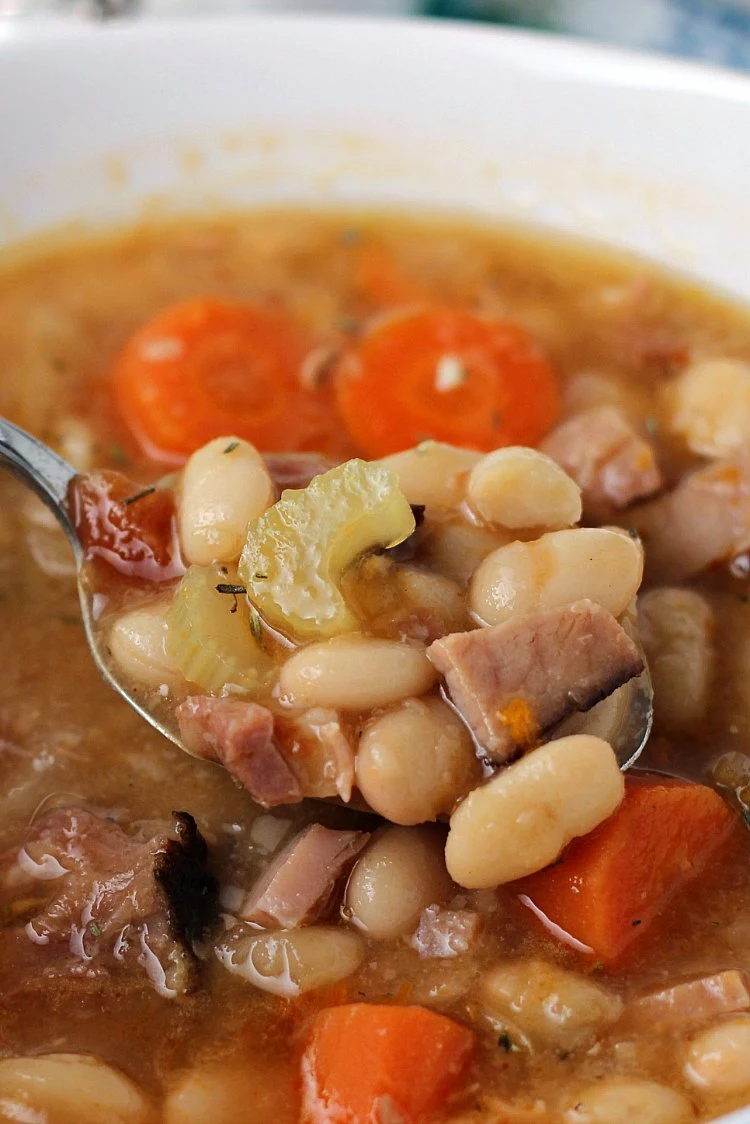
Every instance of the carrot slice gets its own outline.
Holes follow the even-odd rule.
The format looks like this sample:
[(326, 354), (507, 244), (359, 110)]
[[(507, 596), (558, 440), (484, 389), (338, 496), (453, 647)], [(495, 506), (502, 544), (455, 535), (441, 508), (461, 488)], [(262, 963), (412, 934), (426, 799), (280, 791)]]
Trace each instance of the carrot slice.
[(368, 243), (359, 252), (354, 273), (354, 283), (359, 292), (374, 304), (380, 306), (415, 304), (420, 304), (428, 300), (430, 295), (426, 287), (404, 269), (382, 245)]
[(448, 1096), (458, 1085), (475, 1041), (471, 1031), (448, 1018), (417, 1006), (375, 1005), (359, 1003), (321, 1010), (314, 1021), (311, 1038), (302, 1062), (303, 1092), (303, 1121), (312, 1124), (362, 1124), (393, 1117), (407, 1124), (433, 1124)]
[(332, 428), (329, 396), (321, 392), (302, 391), (297, 380), (304, 352), (296, 327), (280, 314), (252, 306), (203, 298), (185, 301), (165, 309), (139, 329), (126, 344), (114, 372), (115, 396), (123, 417), (146, 450), (153, 456), (180, 460), (211, 439), (230, 431), (264, 449), (287, 450), (323, 448)]
[(614, 815), (592, 833), (570, 845), (562, 861), (516, 884), (521, 900), (545, 920), (587, 948), (606, 963), (617, 959), (632, 941), (641, 935), (682, 886), (697, 876), (737, 823), (735, 815), (715, 791), (702, 785), (663, 780), (628, 779), (625, 799)]
[(342, 362), (337, 373), (337, 400), (345, 425), (366, 456), (377, 457), (402, 450), (428, 438), (485, 451), (506, 444), (535, 444), (557, 419), (560, 408), (560, 392), (556, 376), (530, 336), (516, 324), (482, 318), (464, 310), (432, 307), (380, 321)]

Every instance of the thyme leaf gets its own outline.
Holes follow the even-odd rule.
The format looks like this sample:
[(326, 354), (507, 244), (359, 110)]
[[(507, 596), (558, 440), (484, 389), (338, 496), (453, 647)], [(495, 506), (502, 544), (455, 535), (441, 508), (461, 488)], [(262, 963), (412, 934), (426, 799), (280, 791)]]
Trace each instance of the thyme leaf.
[(123, 505), (128, 506), (154, 493), (156, 490), (156, 486), (150, 486), (143, 489), (137, 493), (123, 500)]
[(223, 450), (224, 455), (232, 453), (235, 449), (239, 447), (239, 441), (234, 440)]
[(257, 609), (251, 605), (250, 608), (250, 624), (251, 632), (255, 641), (262, 647), (263, 640), (262, 633), (262, 623)]

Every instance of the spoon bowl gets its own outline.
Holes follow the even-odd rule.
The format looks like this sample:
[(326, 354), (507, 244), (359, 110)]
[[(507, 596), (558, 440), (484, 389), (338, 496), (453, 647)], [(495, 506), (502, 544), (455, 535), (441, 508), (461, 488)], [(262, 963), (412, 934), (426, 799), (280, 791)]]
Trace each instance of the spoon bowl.
[[(68, 503), (71, 488), (79, 473), (71, 464), (38, 439), (0, 417), (0, 467), (4, 467), (38, 495), (52, 512), (67, 535), (75, 557), (80, 605), (85, 634), (96, 666), (107, 683), (148, 723), (180, 749), (190, 754), (179, 735), (176, 723), (164, 715), (165, 707), (151, 708), (118, 676), (111, 663), (106, 645), (101, 640), (97, 627), (92, 594), (85, 579), (85, 559), (83, 549), (70, 516)], [(622, 770), (630, 768), (640, 756), (649, 738), (653, 721), (653, 690), (646, 660), (639, 643), (634, 613), (629, 613), (623, 624), (642, 653), (644, 671), (586, 713), (573, 715), (558, 727), (557, 734), (586, 733), (601, 736), (611, 744)]]
[(147, 706), (122, 680), (114, 670), (97, 628), (92, 593), (85, 579), (85, 559), (83, 549), (70, 516), (68, 503), (71, 486), (79, 474), (73, 466), (48, 446), (16, 425), (0, 417), (0, 467), (4, 467), (39, 497), (51, 511), (66, 534), (74, 556), (82, 621), (87, 641), (97, 669), (107, 683), (143, 718), (161, 734), (185, 752), (189, 752), (181, 741), (176, 726)]

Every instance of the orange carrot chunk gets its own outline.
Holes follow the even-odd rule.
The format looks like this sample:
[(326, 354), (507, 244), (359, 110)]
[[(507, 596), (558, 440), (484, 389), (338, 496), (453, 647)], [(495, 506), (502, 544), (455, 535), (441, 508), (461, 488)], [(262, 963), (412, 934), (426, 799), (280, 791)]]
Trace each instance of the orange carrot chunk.
[(614, 815), (588, 836), (574, 842), (565, 852), (562, 861), (516, 884), (522, 902), (574, 940), (583, 944), (603, 962), (615, 961), (632, 942), (644, 932), (682, 886), (698, 875), (735, 826), (737, 818), (717, 793), (706, 786), (673, 781), (629, 779), (624, 801)]
[(388, 306), (412, 304), (420, 304), (428, 300), (430, 295), (426, 287), (404, 269), (383, 245), (366, 243), (359, 252), (354, 273), (354, 286), (361, 294), (374, 304), (380, 306)]
[(302, 1120), (307, 1124), (367, 1124), (393, 1118), (408, 1124), (433, 1124), (443, 1108), (447, 1097), (457, 1088), (475, 1041), (471, 1031), (448, 1018), (417, 1006), (375, 1005), (359, 1003), (321, 1010), (314, 1021), (311, 1038), (302, 1062), (303, 1100)]
[(530, 336), (516, 324), (483, 318), (464, 310), (433, 307), (381, 320), (343, 360), (337, 373), (337, 396), (340, 413), (354, 441), (366, 456), (376, 457), (403, 450), (428, 438), (488, 451), (506, 444), (535, 444), (555, 422), (560, 412), (560, 391), (556, 376)]
[(300, 392), (298, 378), (304, 351), (295, 326), (278, 313), (247, 305), (203, 298), (185, 301), (165, 309), (140, 328), (127, 343), (114, 370), (115, 397), (123, 417), (146, 450), (154, 456), (180, 461), (208, 440), (232, 432), (267, 450), (290, 450), (322, 448), (321, 433), (331, 430), (330, 403), (326, 396)]

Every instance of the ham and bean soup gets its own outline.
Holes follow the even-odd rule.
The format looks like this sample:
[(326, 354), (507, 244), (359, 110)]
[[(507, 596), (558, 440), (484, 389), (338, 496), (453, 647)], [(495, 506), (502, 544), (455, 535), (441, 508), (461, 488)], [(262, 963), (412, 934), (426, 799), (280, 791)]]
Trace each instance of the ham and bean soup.
[[(523, 234), (388, 216), (278, 212), (167, 224), (9, 261), (0, 278), (0, 411), (57, 447), (79, 470), (69, 505), (86, 553), (85, 575), (108, 660), (137, 696), (179, 732), (186, 754), (153, 731), (98, 679), (81, 630), (72, 555), (52, 516), (11, 478), (0, 478), (0, 613), (4, 655), (0, 691), (0, 1119), (69, 1124), (678, 1124), (706, 1120), (750, 1101), (750, 315), (644, 263)], [(650, 671), (654, 689), (654, 731), (635, 768), (624, 774), (611, 743), (630, 691)]]

